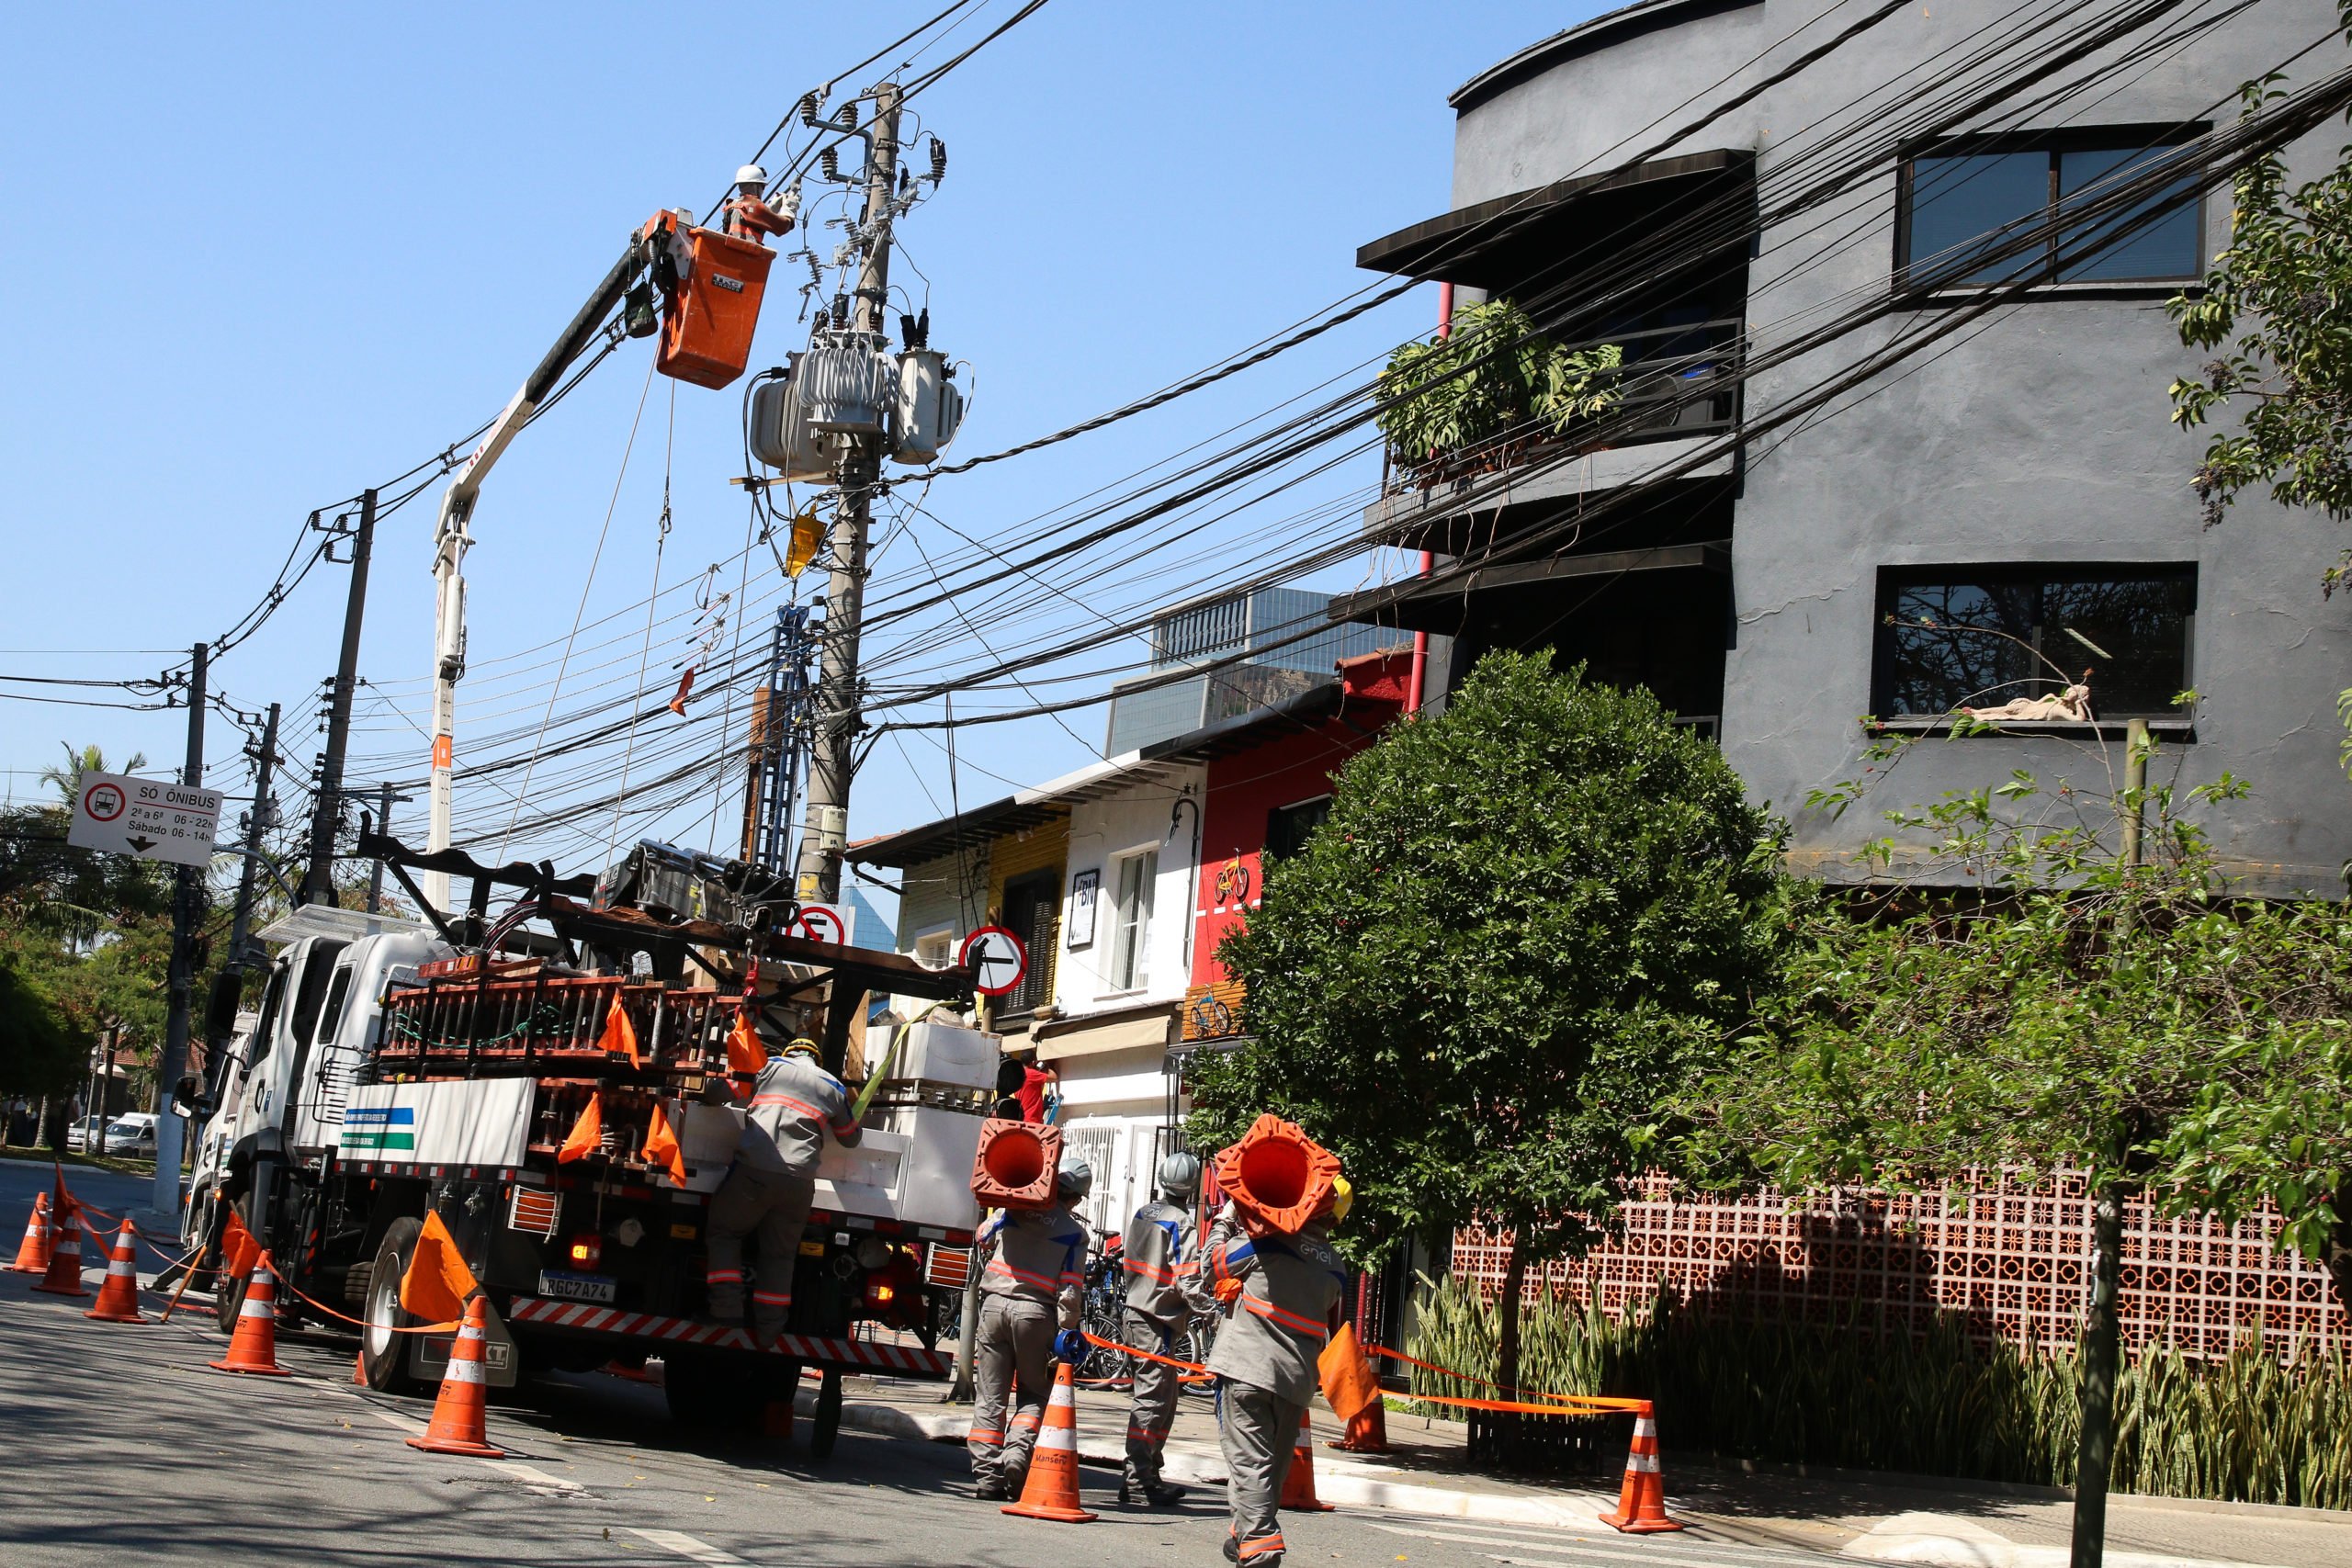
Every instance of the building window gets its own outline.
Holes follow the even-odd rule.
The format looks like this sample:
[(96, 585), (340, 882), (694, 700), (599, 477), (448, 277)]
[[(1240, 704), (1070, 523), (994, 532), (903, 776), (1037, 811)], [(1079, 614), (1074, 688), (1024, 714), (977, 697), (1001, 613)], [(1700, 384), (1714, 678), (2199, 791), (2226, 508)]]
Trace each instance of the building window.
[(2013, 697), (2051, 695), (2087, 671), (2091, 712), (2097, 719), (2178, 716), (2174, 698), (2191, 682), (2190, 641), (2195, 610), (2196, 568), (2184, 565), (2086, 567), (1977, 566), (1882, 570), (1874, 711), (1882, 716), (1943, 715), (1961, 705), (1994, 706)]
[(1329, 795), (1270, 810), (1262, 854), (1267, 861), (1287, 858), (1303, 849), (1311, 834), (1329, 818), (1333, 798)]
[[(2125, 283), (2194, 279), (2201, 271), (2202, 202), (2192, 198), (2133, 228), (2151, 210), (2196, 188), (2191, 176), (2169, 182), (2123, 210), (2070, 223), (2067, 215), (2184, 154), (2179, 141), (2206, 129), (2198, 127), (2117, 128), (2044, 135), (2025, 134), (1948, 141), (1903, 161), (1900, 171), (1897, 274), (1901, 288), (1923, 290), (2016, 282)], [(2008, 249), (2028, 235), (2033, 242), (2022, 251)], [(2061, 253), (2078, 258), (2061, 267)], [(2083, 254), (2104, 238), (2113, 243)]]
[(1114, 992), (1143, 989), (1148, 983), (1148, 942), (1158, 870), (1158, 851), (1148, 850), (1126, 856), (1118, 861), (1112, 961), (1107, 977)]
[(1060, 867), (1055, 867), (1013, 877), (1007, 882), (1002, 901), (1002, 923), (1020, 938), (1028, 953), (1028, 968), (1019, 987), (1000, 1000), (1001, 1016), (1030, 1013), (1051, 998), (1052, 972), (1059, 906)]
[(942, 930), (919, 935), (915, 941), (913, 957), (927, 968), (944, 971), (951, 965), (954, 942), (952, 931)]

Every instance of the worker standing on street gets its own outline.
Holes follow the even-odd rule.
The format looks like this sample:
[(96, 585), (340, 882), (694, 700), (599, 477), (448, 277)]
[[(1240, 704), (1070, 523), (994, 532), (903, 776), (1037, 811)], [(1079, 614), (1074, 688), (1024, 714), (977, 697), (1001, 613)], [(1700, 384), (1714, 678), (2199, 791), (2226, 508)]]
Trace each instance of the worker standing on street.
[(707, 1282), (711, 1314), (724, 1323), (741, 1322), (744, 1300), (743, 1239), (757, 1230), (759, 1270), (752, 1299), (752, 1329), (759, 1343), (766, 1347), (787, 1329), (800, 1236), (809, 1212), (825, 1134), (829, 1131), (845, 1146), (854, 1146), (863, 1135), (844, 1085), (821, 1066), (814, 1043), (798, 1038), (764, 1064), (754, 1079), (735, 1160), (711, 1200), (708, 1220)]
[[(1161, 1159), (1156, 1174), (1157, 1198), (1137, 1210), (1125, 1229), (1121, 1263), (1125, 1273), (1122, 1334), (1128, 1348), (1171, 1359), (1193, 1314), (1199, 1285), (1193, 1206), (1200, 1186), (1201, 1164), (1193, 1154), (1179, 1151)], [(1162, 1481), (1162, 1455), (1182, 1391), (1177, 1369), (1168, 1362), (1137, 1356), (1133, 1359), (1133, 1389), (1120, 1499), (1123, 1506), (1167, 1506), (1183, 1496), (1183, 1489)]]
[(1227, 1317), (1206, 1364), (1220, 1378), (1223, 1450), (1227, 1467), (1231, 1527), (1223, 1549), (1227, 1560), (1254, 1568), (1279, 1568), (1285, 1549), (1277, 1509), (1302, 1421), (1318, 1385), (1317, 1359), (1337, 1322), (1346, 1279), (1346, 1265), (1329, 1240), (1330, 1227), (1345, 1213), (1351, 1194), (1344, 1181), (1335, 1180), (1334, 1191), (1323, 1209), (1294, 1235), (1273, 1231), (1229, 1201), (1219, 1214), (1204, 1250), (1204, 1266), (1214, 1297), (1227, 1303)]
[(1053, 1360), (1082, 1359), (1080, 1322), (1087, 1233), (1070, 1208), (1091, 1191), (1091, 1168), (1084, 1160), (1069, 1158), (1059, 1168), (1053, 1208), (995, 1213), (976, 1236), (976, 1254), (993, 1251), (981, 1274), (978, 1322), (974, 1349), (975, 1412), (967, 1440), (979, 1500), (1005, 1501), (1019, 1496), (1054, 1380)]

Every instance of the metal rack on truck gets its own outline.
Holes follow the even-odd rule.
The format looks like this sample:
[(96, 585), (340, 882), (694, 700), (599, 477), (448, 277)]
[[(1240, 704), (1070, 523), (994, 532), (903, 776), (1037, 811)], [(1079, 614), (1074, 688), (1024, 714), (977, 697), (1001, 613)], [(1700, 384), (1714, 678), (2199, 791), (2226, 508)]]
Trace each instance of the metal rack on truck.
[[(424, 906), (441, 938), (428, 958), (389, 972), (375, 995), (335, 996), (329, 1013), (372, 1009), (372, 1018), (322, 1018), (315, 1072), (345, 1082), (335, 1125), (286, 1130), (283, 1168), (239, 1200), (297, 1292), (359, 1317), (362, 1375), (378, 1389), (429, 1382), (447, 1359), (449, 1337), (414, 1333), (399, 1292), (429, 1213), (447, 1227), (493, 1310), (486, 1371), (492, 1384), (511, 1384), (524, 1369), (583, 1371), (661, 1356), (673, 1415), (696, 1426), (744, 1426), (795, 1392), (806, 1369), (823, 1374), (812, 1446), (831, 1450), (843, 1371), (944, 1379), (954, 1358), (935, 1349), (926, 1250), (968, 1246), (978, 1217), (968, 1178), (998, 1067), (998, 1039), (958, 1024), (920, 1021), (866, 1041), (869, 1072), (855, 1049), (870, 991), (966, 1004), (971, 977), (898, 956), (783, 935), (791, 908), (713, 899), (740, 921), (699, 919), (581, 901), (537, 867), (484, 868), (452, 852), (422, 856), (371, 834), (360, 852), (382, 855), (405, 885), (418, 867), (476, 877), (473, 909), (457, 923)], [(773, 1049), (800, 1032), (820, 1040), (826, 1066), (858, 1089), (878, 1073), (856, 1148), (828, 1143), (796, 1266), (792, 1323), (775, 1345), (707, 1316), (703, 1280), (706, 1213), (735, 1151), (741, 1113), (704, 1090), (728, 1071), (727, 1036), (746, 1015)], [(561, 1157), (593, 1097), (603, 1134), (590, 1153)], [(656, 1108), (679, 1145), (676, 1160), (646, 1152)], [(492, 922), (484, 888), (503, 881), (526, 896)]]

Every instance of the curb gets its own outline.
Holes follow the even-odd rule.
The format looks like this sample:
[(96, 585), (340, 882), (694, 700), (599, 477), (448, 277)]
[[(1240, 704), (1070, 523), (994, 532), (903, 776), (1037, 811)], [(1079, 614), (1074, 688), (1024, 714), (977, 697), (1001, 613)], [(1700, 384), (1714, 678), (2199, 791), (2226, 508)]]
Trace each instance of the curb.
[[(1871, 1562), (1939, 1565), (1942, 1568), (2064, 1568), (2072, 1557), (2068, 1546), (2017, 1544), (1970, 1520), (1915, 1511), (1884, 1520), (1871, 1531), (1844, 1545), (1839, 1555)], [(2109, 1551), (2103, 1557), (2109, 1568), (2262, 1568), (2258, 1565), (2168, 1554)]]
[[(1544, 1528), (1580, 1528), (1594, 1524), (1614, 1499), (1573, 1491), (1550, 1498), (1477, 1492), (1387, 1481), (1318, 1459), (1316, 1475), (1317, 1495), (1328, 1501), (1374, 1508), (1496, 1524), (1531, 1525)], [(922, 1415), (893, 1405), (844, 1400), (841, 1418), (842, 1427), (883, 1436), (962, 1445), (969, 1419), (959, 1415)], [(1216, 1456), (1171, 1449), (1165, 1455), (1164, 1472), (1171, 1482), (1200, 1487), (1222, 1486), (1227, 1480), (1225, 1465)], [(1080, 1435), (1080, 1462), (1117, 1469), (1125, 1464), (1124, 1444)], [(814, 1413), (815, 1391), (804, 1388), (796, 1396), (796, 1410), (804, 1416)]]

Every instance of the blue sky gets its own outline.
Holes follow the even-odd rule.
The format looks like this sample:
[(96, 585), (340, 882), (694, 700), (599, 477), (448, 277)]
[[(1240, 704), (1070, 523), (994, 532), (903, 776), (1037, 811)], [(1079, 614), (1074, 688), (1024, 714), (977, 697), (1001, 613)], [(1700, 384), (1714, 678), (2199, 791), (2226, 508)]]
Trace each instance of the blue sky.
[[(922, 1), (859, 6), (47, 7), (13, 19), (14, 86), (0, 107), (0, 181), (17, 239), (0, 256), (18, 349), (0, 399), (9, 479), (0, 500), (13, 580), (0, 673), (114, 678), (150, 673), (237, 618), (266, 585), (311, 509), (395, 474), (468, 433), (503, 403), (638, 223), (659, 206), (705, 207), (797, 96), (938, 8)], [(1453, 88), (1481, 67), (1601, 7), (1515, 3), (1133, 6), (1057, 0), (916, 102), (952, 152), (946, 183), (907, 223), (898, 282), (932, 309), (934, 344), (972, 365), (973, 412), (952, 457), (1006, 446), (1161, 386), (1364, 286), (1354, 246), (1448, 206)], [(484, 491), (469, 567), (472, 644), (457, 745), (536, 727), (609, 507), (612, 518), (559, 707), (635, 690), (666, 690), (693, 638), (684, 584), (715, 562), (724, 589), (771, 599), (781, 583), (762, 551), (744, 580), (738, 395), (647, 379), (647, 345), (632, 343), (514, 446)], [(1432, 319), (1427, 288), (1259, 370), (1097, 435), (934, 485), (877, 564), (877, 590), (904, 585), (967, 535), (984, 540), (1353, 367)], [(420, 773), (432, 617), (429, 493), (379, 532), (361, 666), (367, 679), (350, 782)], [(1209, 589), (1286, 514), (1376, 479), (1363, 459), (1273, 507), (1162, 549), (1112, 583), (1057, 579), (1059, 611), (1077, 619)], [(217, 667), (217, 684), (248, 710), (275, 699), (305, 713), (334, 659), (345, 573), (321, 565), (265, 629)], [(64, 739), (176, 761), (182, 716), (0, 702), (0, 768), (19, 797)], [(967, 805), (1087, 761), (1104, 725), (1097, 709), (963, 732), (956, 793)], [(861, 836), (929, 818), (948, 798), (946, 759), (933, 737), (910, 734), (878, 744), (856, 787), (851, 831)], [(732, 809), (695, 801), (654, 821), (591, 819), (516, 845), (584, 869), (640, 830), (726, 842)], [(991, 618), (987, 592), (965, 596), (956, 639), (891, 667), (901, 680), (1021, 640), (1028, 617)], [(618, 744), (547, 769), (547, 800), (607, 790), (637, 751)], [(752, 363), (773, 364), (802, 340), (793, 274), (780, 263)], [(662, 615), (647, 645), (641, 604), (653, 581), (665, 451), (673, 528), (662, 551)], [(239, 735), (214, 724), (214, 779), (235, 786)], [(307, 721), (284, 738), (298, 779), (322, 739)], [(1013, 8), (989, 0), (930, 64)], [(1338, 589), (1401, 565), (1392, 558), (1317, 580)], [(645, 412), (625, 478), (616, 479), (641, 394)], [(478, 792), (458, 804), (487, 821), (502, 802)]]

